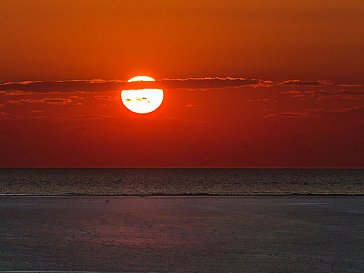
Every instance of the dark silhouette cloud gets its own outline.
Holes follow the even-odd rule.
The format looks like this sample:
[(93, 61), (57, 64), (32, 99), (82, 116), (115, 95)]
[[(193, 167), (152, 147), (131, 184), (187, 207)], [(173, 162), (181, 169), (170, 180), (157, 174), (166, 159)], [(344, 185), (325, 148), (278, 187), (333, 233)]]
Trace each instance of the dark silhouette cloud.
[(4, 83), (0, 84), (0, 91), (13, 91), (48, 92), (66, 92), (83, 91), (87, 92), (108, 91), (116, 90), (120, 88), (124, 83), (120, 81), (91, 80), (71, 80), (69, 81), (36, 81), (16, 82), (12, 82)]
[(229, 77), (225, 78), (213, 77), (215, 78), (209, 77), (204, 78), (197, 78), (175, 79), (164, 79), (158, 82), (162, 85), (160, 86), (171, 89), (193, 89), (191, 90), (198, 89), (214, 89), (231, 88), (249, 86), (254, 86), (260, 84), (261, 80)]

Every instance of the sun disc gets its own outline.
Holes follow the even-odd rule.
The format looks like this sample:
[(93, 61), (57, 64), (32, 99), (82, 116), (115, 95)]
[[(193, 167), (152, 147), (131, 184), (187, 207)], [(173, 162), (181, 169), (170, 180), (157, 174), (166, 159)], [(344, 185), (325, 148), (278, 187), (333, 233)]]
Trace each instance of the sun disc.
[(130, 82), (141, 82), (146, 81), (146, 82), (150, 81), (154, 82), (152, 81), (155, 81), (155, 79), (151, 77), (147, 76), (138, 76), (134, 77), (127, 81)]
[[(162, 89), (136, 89), (134, 90), (122, 90), (121, 95), (122, 101), (126, 108), (135, 113), (142, 114), (150, 113), (154, 111), (161, 105), (163, 100), (164, 94)], [(152, 78), (147, 76), (139, 76), (131, 78), (128, 82), (149, 82), (156, 80)]]

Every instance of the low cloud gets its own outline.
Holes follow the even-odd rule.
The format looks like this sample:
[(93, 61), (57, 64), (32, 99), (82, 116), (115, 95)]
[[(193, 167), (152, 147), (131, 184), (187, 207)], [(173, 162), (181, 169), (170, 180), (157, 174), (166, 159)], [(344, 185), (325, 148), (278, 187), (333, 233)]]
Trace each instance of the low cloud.
[(187, 104), (186, 103), (185, 108), (192, 108), (201, 107), (201, 105), (199, 104)]
[(364, 90), (353, 90), (349, 89), (354, 87), (352, 86), (347, 86), (345, 90), (340, 89), (338, 91), (337, 86), (333, 86), (333, 88), (328, 88), (324, 90), (320, 89), (316, 90), (294, 90), (282, 91), (281, 94), (284, 94), (290, 96), (291, 98), (306, 99), (313, 98), (313, 97), (320, 100), (336, 99), (349, 100), (353, 100), (364, 99)]
[(329, 117), (336, 118), (353, 118), (363, 120), (364, 118), (364, 106), (355, 106), (351, 107), (347, 107), (325, 112), (325, 115)]
[(292, 86), (325, 86), (332, 85), (332, 83), (328, 81), (309, 81), (293, 80), (275, 81), (255, 79), (248, 79), (240, 77), (228, 77), (224, 78), (216, 77), (207, 77), (203, 78), (168, 79), (159, 80), (154, 82), (134, 82), (130, 83), (126, 81), (114, 80), (103, 80), (99, 79), (87, 80), (51, 81), (34, 81), (14, 82), (0, 83), (0, 93), (8, 96), (23, 95), (27, 92), (74, 92), (78, 91), (89, 92), (113, 91), (127, 89), (155, 88), (201, 90), (213, 89), (238, 88), (247, 86), (254, 87)]
[(334, 84), (330, 81), (325, 80), (315, 81), (311, 81), (293, 80), (286, 80), (281, 82), (281, 85), (292, 86), (327, 86), (332, 85)]
[(8, 113), (1, 111), (0, 112), (0, 118), (3, 118), (8, 116)]
[(345, 107), (329, 110), (321, 108), (313, 108), (294, 111), (280, 112), (276, 113), (272, 113), (265, 116), (265, 118), (309, 118), (348, 118), (353, 119), (351, 118), (362, 120), (364, 119), (364, 106), (354, 106), (350, 107)]
[(43, 92), (47, 93), (56, 92), (69, 92), (82, 91), (89, 92), (106, 91), (110, 91), (115, 90), (122, 86), (123, 82), (119, 81), (91, 80), (72, 80), (68, 81), (34, 81), (16, 82), (12, 82), (4, 83), (0, 84), (0, 91), (5, 91), (4, 94), (7, 95), (12, 93), (11, 91), (36, 92)]
[(161, 86), (170, 89), (189, 89), (193, 90), (197, 89), (201, 90), (210, 89), (235, 88), (247, 86), (254, 86), (260, 83), (262, 80), (239, 78), (241, 77), (235, 78), (229, 77), (225, 78), (213, 77), (207, 77), (205, 78), (197, 78), (175, 79), (164, 79), (159, 82)]
[(106, 95), (98, 95), (93, 97), (96, 99), (101, 100), (105, 100), (109, 101), (113, 100), (113, 97)]
[(248, 102), (261, 103), (277, 103), (278, 101), (277, 99), (271, 98), (258, 98), (254, 99), (248, 99)]
[(293, 98), (297, 98), (310, 97), (318, 93), (318, 91), (308, 90), (291, 90), (287, 91), (284, 91), (280, 93), (282, 94), (286, 94), (292, 97)]
[(1, 95), (2, 94), (6, 96), (21, 96), (30, 95), (34, 93), (27, 91), (14, 90), (16, 91), (1, 91)]
[(297, 119), (304, 118), (320, 118), (323, 116), (321, 115), (322, 109), (320, 108), (311, 108), (313, 109), (308, 109), (295, 111), (291, 111), (274, 113), (269, 114), (264, 117), (266, 118), (293, 118)]
[(35, 103), (42, 104), (63, 105), (64, 105), (68, 104), (72, 102), (72, 99), (68, 98), (44, 98), (42, 99), (27, 99), (13, 100), (9, 100), (8, 103), (13, 104), (31, 104)]

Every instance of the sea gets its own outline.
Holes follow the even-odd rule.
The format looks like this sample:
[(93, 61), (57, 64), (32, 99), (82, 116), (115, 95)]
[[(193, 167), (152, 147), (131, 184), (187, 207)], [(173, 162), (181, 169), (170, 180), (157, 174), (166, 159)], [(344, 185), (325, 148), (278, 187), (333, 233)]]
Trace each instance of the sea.
[(0, 195), (66, 196), (94, 195), (127, 196), (233, 196), (258, 195), (364, 195), (364, 169), (352, 169), (348, 170), (340, 169), (219, 169), (215, 168), (203, 169), (193, 168), (191, 169), (0, 169)]

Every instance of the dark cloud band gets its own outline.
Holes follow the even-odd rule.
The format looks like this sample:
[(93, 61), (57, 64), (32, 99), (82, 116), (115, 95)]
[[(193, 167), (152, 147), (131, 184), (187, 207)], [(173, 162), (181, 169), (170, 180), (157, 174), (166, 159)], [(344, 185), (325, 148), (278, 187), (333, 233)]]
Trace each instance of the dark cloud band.
[(131, 89), (155, 88), (174, 89), (189, 89), (193, 90), (233, 88), (237, 88), (246, 86), (259, 87), (269, 87), (281, 85), (292, 86), (313, 86), (330, 85), (331, 83), (327, 81), (303, 81), (297, 80), (275, 81), (271, 81), (255, 79), (236, 78), (230, 77), (225, 78), (211, 77), (204, 78), (169, 79), (164, 79), (153, 82), (134, 82), (130, 83), (126, 81), (114, 80), (80, 80), (58, 81), (36, 81), (16, 82), (0, 83), (0, 91), (42, 92), (72, 92), (77, 91), (92, 92), (111, 91)]

